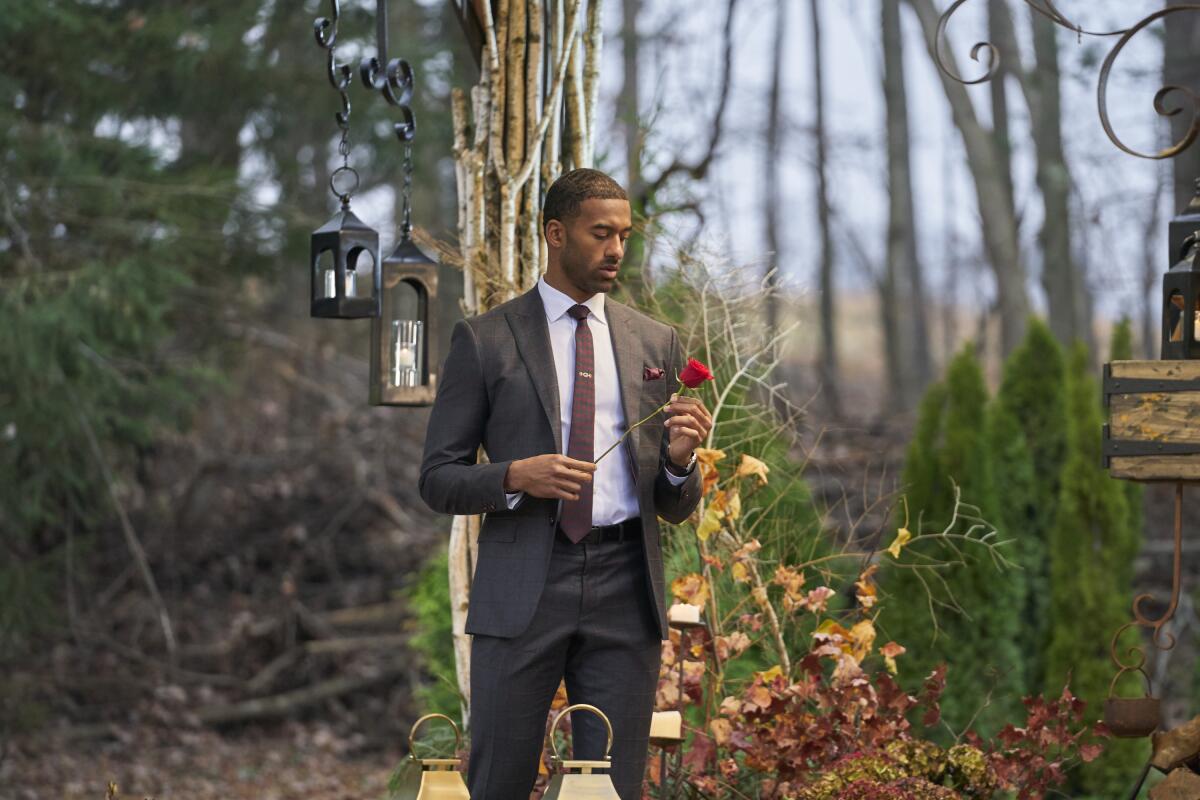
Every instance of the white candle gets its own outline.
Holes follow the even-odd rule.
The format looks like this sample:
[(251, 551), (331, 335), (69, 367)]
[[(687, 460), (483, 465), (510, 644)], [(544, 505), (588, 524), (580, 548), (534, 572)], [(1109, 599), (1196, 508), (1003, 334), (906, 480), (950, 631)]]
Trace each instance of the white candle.
[(323, 297), (329, 298), (336, 297), (336, 271), (332, 269), (326, 269), (324, 272), (324, 290)]
[(682, 717), (680, 711), (654, 711), (652, 717), (649, 738), (666, 739), (682, 739)]
[(697, 623), (700, 621), (700, 607), (696, 605), (677, 603), (668, 608), (668, 618), (670, 622)]

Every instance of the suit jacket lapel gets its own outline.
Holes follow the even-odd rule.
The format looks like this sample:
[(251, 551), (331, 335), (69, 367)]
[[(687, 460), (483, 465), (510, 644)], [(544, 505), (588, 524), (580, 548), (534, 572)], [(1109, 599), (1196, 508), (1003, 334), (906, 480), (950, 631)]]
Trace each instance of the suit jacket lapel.
[[(640, 398), (642, 386), (639, 378), (643, 359), (641, 342), (634, 329), (635, 320), (620, 303), (605, 298), (605, 312), (612, 342), (622, 406), (626, 421), (626, 430), (640, 420)], [(636, 479), (638, 471), (637, 454), (635, 444), (637, 437), (636, 432), (625, 439), (624, 445)]]
[(524, 362), (552, 430), (557, 451), (562, 454), (563, 448), (558, 386), (545, 311), (539, 292), (536, 286), (520, 299), (513, 310), (505, 313), (515, 339), (519, 354)]

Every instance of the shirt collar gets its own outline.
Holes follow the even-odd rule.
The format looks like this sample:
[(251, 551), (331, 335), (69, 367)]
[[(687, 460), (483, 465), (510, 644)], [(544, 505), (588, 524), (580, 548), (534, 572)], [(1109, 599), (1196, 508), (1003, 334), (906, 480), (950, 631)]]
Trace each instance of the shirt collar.
[[(537, 285), (547, 317), (549, 323), (554, 323), (564, 316), (570, 308), (576, 305), (576, 301), (566, 294), (549, 285), (542, 276)], [(593, 320), (607, 326), (604, 304), (605, 295), (601, 293), (596, 293), (582, 304), (589, 308), (590, 312), (588, 319)]]

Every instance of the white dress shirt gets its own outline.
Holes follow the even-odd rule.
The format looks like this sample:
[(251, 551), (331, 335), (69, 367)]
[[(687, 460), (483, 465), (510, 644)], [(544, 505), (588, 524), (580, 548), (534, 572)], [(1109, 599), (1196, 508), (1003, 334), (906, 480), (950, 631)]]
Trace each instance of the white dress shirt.
[[(605, 294), (597, 293), (584, 302), (590, 312), (586, 320), (593, 338), (595, 385), (594, 455), (599, 456), (623, 435), (627, 424), (622, 406), (614, 353), (604, 307)], [(548, 284), (540, 277), (537, 286), (546, 313), (558, 387), (563, 453), (569, 447), (573, 405), (576, 320), (566, 312), (577, 303), (571, 297)], [(624, 442), (600, 461), (593, 476), (592, 526), (610, 525), (639, 515), (636, 487)], [(516, 508), (523, 498), (524, 492), (507, 493), (508, 508)], [(682, 484), (688, 476), (678, 476), (666, 470), (667, 478), (675, 485)], [(662, 424), (661, 420), (651, 419), (644, 424)]]

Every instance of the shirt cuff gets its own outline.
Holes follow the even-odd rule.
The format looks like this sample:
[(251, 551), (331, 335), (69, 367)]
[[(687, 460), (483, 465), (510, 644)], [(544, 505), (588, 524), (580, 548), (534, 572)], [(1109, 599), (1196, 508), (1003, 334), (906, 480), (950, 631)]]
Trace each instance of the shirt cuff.
[(678, 486), (686, 482), (695, 469), (694, 461), (683, 475), (677, 475), (664, 465), (663, 470), (667, 478), (671, 485)]
[(525, 493), (523, 492), (510, 493), (506, 492), (507, 509), (511, 510), (515, 509), (521, 502), (524, 499)]

